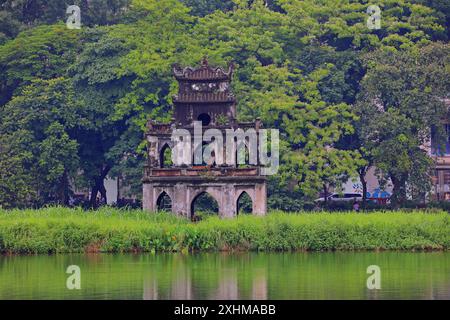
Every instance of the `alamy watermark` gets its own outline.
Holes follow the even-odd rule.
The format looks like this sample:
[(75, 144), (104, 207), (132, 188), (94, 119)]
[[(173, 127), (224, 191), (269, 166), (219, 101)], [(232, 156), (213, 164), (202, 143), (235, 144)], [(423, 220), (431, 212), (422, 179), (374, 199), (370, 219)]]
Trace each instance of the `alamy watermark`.
[(381, 289), (381, 270), (379, 266), (375, 265), (370, 265), (369, 267), (368, 265), (366, 272), (370, 275), (366, 281), (366, 285), (369, 290), (377, 289)]
[[(203, 133), (201, 121), (194, 121), (194, 136), (192, 141), (191, 131), (184, 129), (173, 129), (171, 139), (174, 144), (172, 155), (172, 161), (175, 166), (192, 165), (200, 165), (204, 164), (211, 165), (242, 165), (246, 164), (253, 165), (261, 165), (261, 175), (273, 175), (277, 173), (279, 165), (279, 129), (259, 129), (257, 132), (254, 128), (250, 128), (245, 131), (241, 128), (235, 129), (225, 129), (225, 139), (222, 131), (218, 129), (208, 129)], [(270, 151), (267, 147), (270, 139)]]
[(81, 27), (81, 11), (79, 6), (75, 5), (70, 5), (66, 10), (66, 14), (69, 14), (68, 19), (67, 17), (66, 24), (68, 29), (80, 29)]
[(370, 15), (367, 19), (366, 26), (371, 30), (377, 30), (381, 29), (381, 10), (379, 6), (377, 5), (370, 5), (367, 9), (366, 13)]
[(81, 270), (79, 266), (75, 265), (71, 265), (66, 269), (66, 273), (71, 275), (67, 278), (66, 283), (66, 285), (67, 289), (72, 290), (80, 290), (81, 288)]

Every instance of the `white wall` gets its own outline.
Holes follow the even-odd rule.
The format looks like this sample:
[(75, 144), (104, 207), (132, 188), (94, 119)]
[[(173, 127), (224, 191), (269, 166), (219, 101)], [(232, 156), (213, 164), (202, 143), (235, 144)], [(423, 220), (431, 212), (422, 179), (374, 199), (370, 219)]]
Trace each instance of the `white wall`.
[[(375, 168), (371, 167), (368, 171), (366, 175), (367, 186), (367, 190), (370, 194), (370, 197), (377, 197), (377, 198), (381, 197), (381, 193), (387, 192), (390, 196), (392, 193), (393, 184), (389, 181), (388, 181), (384, 189), (380, 188), (378, 180), (375, 174)], [(344, 193), (362, 193), (362, 185), (359, 179), (357, 178), (352, 180), (347, 181), (342, 187)]]
[(109, 178), (106, 178), (104, 184), (106, 189), (107, 199), (107, 203), (108, 205), (116, 203), (117, 199), (117, 178), (113, 179)]

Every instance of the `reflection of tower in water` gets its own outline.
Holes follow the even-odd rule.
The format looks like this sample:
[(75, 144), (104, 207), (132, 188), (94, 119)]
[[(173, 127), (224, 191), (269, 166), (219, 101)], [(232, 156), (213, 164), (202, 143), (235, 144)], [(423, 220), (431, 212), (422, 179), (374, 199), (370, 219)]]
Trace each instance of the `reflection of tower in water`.
[(143, 288), (143, 300), (158, 300), (159, 296), (158, 295), (158, 283), (156, 277), (152, 277), (150, 278), (144, 279)]
[(190, 271), (184, 263), (183, 263), (181, 268), (177, 268), (176, 272), (174, 272), (174, 278), (171, 284), (171, 287), (169, 299), (176, 300), (189, 300), (194, 298), (192, 292), (192, 281)]
[(259, 269), (255, 269), (253, 273), (254, 275), (253, 279), (252, 280), (252, 294), (251, 299), (256, 300), (266, 300), (268, 299), (267, 280), (267, 275), (266, 270), (265, 268), (261, 268)]
[(144, 277), (143, 286), (143, 300), (162, 300), (166, 299), (177, 300), (185, 300), (194, 299), (193, 294), (192, 279), (189, 267), (185, 260), (185, 257), (175, 255), (173, 256), (164, 256), (160, 261), (164, 261), (164, 268), (165, 272), (169, 277), (169, 282), (165, 276), (164, 278), (162, 273), (154, 270), (148, 270)]
[(237, 300), (239, 295), (238, 291), (237, 268), (223, 268), (220, 273), (221, 275), (218, 288), (216, 290), (212, 295), (211, 299), (224, 300)]
[[(194, 286), (196, 277), (192, 269), (192, 265), (184, 260), (191, 257), (178, 257), (175, 255), (170, 258), (164, 269), (167, 277), (165, 277), (160, 273), (150, 269), (146, 274), (143, 282), (143, 300), (150, 300), (167, 299), (176, 300), (184, 300), (199, 299)], [(250, 278), (244, 279), (245, 283), (250, 284), (248, 291), (242, 288), (248, 287), (244, 285), (241, 288), (238, 281), (238, 272), (244, 272), (237, 267), (229, 266), (222, 266), (217, 269), (218, 281), (214, 286), (209, 288), (205, 295), (198, 292), (201, 296), (207, 299), (218, 300), (234, 300), (243, 299), (264, 300), (268, 300), (268, 288), (267, 269), (263, 267), (251, 268), (246, 274)]]

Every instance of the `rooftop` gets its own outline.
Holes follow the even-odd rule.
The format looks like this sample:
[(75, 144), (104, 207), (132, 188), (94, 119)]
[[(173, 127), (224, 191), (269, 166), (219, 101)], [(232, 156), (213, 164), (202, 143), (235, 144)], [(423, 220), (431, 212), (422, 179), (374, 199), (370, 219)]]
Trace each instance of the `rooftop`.
[(184, 67), (184, 68), (177, 64), (173, 64), (173, 74), (177, 80), (205, 81), (217, 80), (231, 80), (232, 75), (234, 67), (232, 63), (228, 66), (228, 70), (225, 70), (221, 67), (210, 67), (206, 57), (204, 57), (202, 61), (200, 66), (196, 68), (190, 67)]

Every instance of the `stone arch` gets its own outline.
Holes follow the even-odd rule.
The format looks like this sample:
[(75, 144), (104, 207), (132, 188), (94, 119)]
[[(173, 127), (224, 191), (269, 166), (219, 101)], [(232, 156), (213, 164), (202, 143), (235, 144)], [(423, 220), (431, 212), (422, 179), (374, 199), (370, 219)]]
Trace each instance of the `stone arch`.
[(237, 163), (239, 162), (239, 155), (238, 151), (240, 146), (236, 143), (235, 156), (235, 166), (239, 168), (240, 167), (247, 167), (249, 164), (250, 153), (249, 150), (249, 146), (246, 140), (242, 142), (244, 149), (244, 157), (245, 163), (241, 164)]
[[(245, 167), (255, 165), (258, 160), (257, 150), (252, 150), (251, 152), (252, 143), (250, 140), (253, 138), (246, 134), (243, 139), (238, 139), (238, 137), (234, 137), (233, 143), (234, 163), (233, 165), (237, 167)], [(244, 157), (245, 163), (239, 165), (239, 150), (244, 150)], [(255, 136), (254, 140), (258, 138)]]
[(171, 212), (172, 210), (172, 199), (169, 194), (165, 191), (162, 191), (157, 198), (155, 207), (157, 211), (166, 211)]
[[(164, 143), (166, 144), (163, 144), (159, 152), (159, 159), (160, 167), (163, 168), (168, 167), (172, 165), (172, 149), (169, 143)], [(168, 161), (169, 158), (170, 160), (170, 162), (166, 162)]]
[(220, 203), (219, 199), (213, 190), (204, 189), (195, 193), (190, 202), (190, 204), (189, 209), (190, 207), (189, 218), (193, 219), (192, 218), (195, 210), (195, 202), (203, 195), (207, 195), (214, 200), (217, 206), (217, 214), (220, 215), (221, 213)]
[(250, 202), (249, 207), (244, 209), (248, 209), (249, 211), (245, 213), (249, 213), (252, 214), (254, 210), (252, 209), (254, 208), (253, 199), (250, 195), (246, 190), (244, 190), (239, 193), (236, 199), (236, 215), (239, 215), (240, 210), (245, 203), (239, 203), (244, 200), (246, 199), (244, 198), (248, 198)]
[[(215, 156), (215, 152), (213, 150), (212, 154), (212, 156), (211, 160), (210, 158), (211, 163), (207, 163), (203, 157), (203, 156), (205, 152), (205, 148), (210, 144), (214, 142), (207, 143), (209, 142), (202, 141), (202, 144), (197, 146), (194, 150), (193, 154), (192, 155), (192, 163), (197, 166), (205, 166), (207, 165), (216, 166)], [(201, 149), (201, 163), (196, 163), (196, 153), (200, 151), (198, 150)]]

